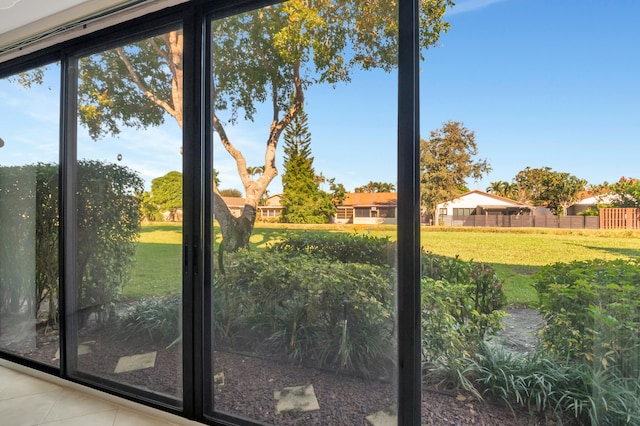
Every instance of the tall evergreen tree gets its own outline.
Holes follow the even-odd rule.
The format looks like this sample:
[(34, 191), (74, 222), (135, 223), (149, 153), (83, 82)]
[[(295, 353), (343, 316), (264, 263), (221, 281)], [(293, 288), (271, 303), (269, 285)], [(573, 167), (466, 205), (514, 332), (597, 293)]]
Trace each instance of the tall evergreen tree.
[(310, 146), (311, 140), (311, 135), (308, 129), (308, 119), (306, 113), (302, 111), (285, 131), (284, 136), (284, 173), (282, 177), (283, 191), (282, 203), (285, 209), (283, 220), (290, 223), (326, 223), (335, 212), (336, 208), (332, 202), (330, 195), (320, 190), (316, 174), (313, 167), (313, 159)]

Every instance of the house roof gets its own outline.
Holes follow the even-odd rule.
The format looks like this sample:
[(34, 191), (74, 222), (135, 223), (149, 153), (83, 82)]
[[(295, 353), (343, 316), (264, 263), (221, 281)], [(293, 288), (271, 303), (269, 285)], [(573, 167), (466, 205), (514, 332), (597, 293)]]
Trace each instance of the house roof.
[(368, 206), (397, 206), (397, 192), (379, 192), (377, 193), (345, 193), (345, 199), (342, 204), (344, 206), (359, 206), (363, 207)]
[(241, 197), (240, 197), (221, 196), (227, 206), (230, 207), (244, 207), (245, 203), (245, 199)]
[[(444, 203), (448, 203), (459, 199), (464, 198), (470, 195), (475, 194), (491, 199), (500, 201), (503, 203), (509, 204), (513, 206), (522, 207), (531, 207), (527, 204), (523, 203), (504, 197), (493, 194), (479, 190), (473, 190), (466, 193), (460, 195), (454, 199), (445, 201)], [(491, 205), (488, 202), (486, 205), (487, 206)]]
[(604, 194), (599, 194), (585, 197), (573, 204), (576, 205), (582, 205), (593, 206), (597, 204), (610, 204), (615, 202), (618, 198), (617, 194), (612, 194), (602, 193)]
[(504, 210), (520, 208), (529, 208), (529, 206), (523, 204), (513, 205), (490, 205), (482, 204), (477, 206), (485, 210)]

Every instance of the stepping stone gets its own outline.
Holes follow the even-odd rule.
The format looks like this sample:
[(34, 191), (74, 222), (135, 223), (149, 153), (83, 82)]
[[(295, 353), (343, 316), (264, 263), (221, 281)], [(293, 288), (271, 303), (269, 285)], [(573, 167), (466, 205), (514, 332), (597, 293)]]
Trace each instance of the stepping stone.
[(398, 422), (397, 415), (392, 415), (384, 411), (380, 411), (366, 417), (367, 422), (372, 426), (397, 426)]
[(276, 413), (278, 414), (284, 412), (302, 412), (315, 411), (320, 409), (312, 384), (304, 386), (287, 387), (280, 390), (274, 391), (274, 398), (276, 401)]
[(214, 385), (217, 386), (223, 386), (225, 377), (224, 372), (223, 370), (219, 370), (214, 372)]
[[(96, 344), (95, 340), (91, 340), (93, 341), (88, 341), (81, 343), (78, 347), (78, 356), (88, 354), (92, 352), (92, 346)], [(54, 356), (53, 361), (58, 360), (60, 357), (60, 351), (59, 346)]]
[(120, 358), (114, 371), (115, 374), (126, 372), (139, 370), (154, 367), (157, 354), (156, 350), (153, 352), (129, 356), (124, 356)]

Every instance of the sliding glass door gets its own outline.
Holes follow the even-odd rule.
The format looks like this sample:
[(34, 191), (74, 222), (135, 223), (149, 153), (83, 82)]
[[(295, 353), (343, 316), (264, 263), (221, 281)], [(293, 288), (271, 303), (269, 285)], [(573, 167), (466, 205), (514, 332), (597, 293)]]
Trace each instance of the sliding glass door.
[(58, 256), (59, 226), (58, 203), (59, 153), (59, 108), (60, 66), (56, 63), (29, 70), (0, 81), (0, 114), (3, 120), (0, 137), (0, 350), (51, 366), (59, 366), (59, 310), (58, 299), (59, 279)]
[(73, 165), (74, 190), (69, 225), (73, 230), (72, 267), (68, 279), (71, 313), (68, 357), (71, 373), (106, 380), (116, 387), (123, 385), (151, 393), (181, 404), (182, 394), (182, 219), (183, 215), (182, 140), (182, 29), (175, 29), (78, 58), (77, 93), (77, 158)]
[(61, 62), (48, 68), (58, 79), (39, 78), (39, 69), (17, 76), (11, 84), (51, 89), (57, 100), (49, 116), (36, 115), (39, 97), (1, 107), (8, 114), (19, 110), (33, 121), (15, 125), (16, 134), (1, 134), (0, 160), (0, 351), (56, 366), (62, 377), (204, 422), (279, 424), (327, 424), (404, 423), (398, 383), (403, 366), (397, 301), (411, 282), (402, 283), (398, 240), (402, 226), (398, 208), (399, 82), (398, 18), (395, 4), (315, 5), (292, 1), (251, 10), (244, 4), (233, 8), (202, 2), (191, 2), (54, 47), (49, 53)]
[[(368, 422), (396, 422), (396, 296), (397, 156), (397, 72), (360, 71), (358, 61), (366, 54), (384, 61), (382, 51), (348, 35), (358, 32), (352, 26), (369, 24), (357, 10), (319, 10), (310, 5), (283, 3), (211, 21), (212, 84), (210, 102), (213, 142), (212, 158), (213, 266), (211, 293), (212, 341), (209, 412), (216, 417), (237, 416), (270, 424), (364, 424)], [(379, 10), (389, 14), (386, 24), (396, 23), (395, 11)], [(395, 50), (395, 39), (386, 47)], [(320, 21), (306, 20), (315, 15)]]

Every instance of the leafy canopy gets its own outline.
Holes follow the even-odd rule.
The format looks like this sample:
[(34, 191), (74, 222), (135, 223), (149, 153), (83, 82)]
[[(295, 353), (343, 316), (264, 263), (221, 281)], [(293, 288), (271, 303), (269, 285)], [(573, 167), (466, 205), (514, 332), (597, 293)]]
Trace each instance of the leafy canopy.
[(585, 190), (588, 181), (579, 178), (566, 172), (559, 172), (553, 171), (550, 167), (536, 168), (527, 167), (517, 174), (514, 180), (518, 186), (520, 194), (520, 201), (540, 206), (546, 206), (556, 214), (559, 215), (565, 214), (569, 206), (577, 201), (579, 193)]
[(615, 196), (611, 198), (614, 200), (613, 207), (627, 207), (640, 208), (640, 180), (633, 178), (627, 178), (623, 176), (617, 183), (611, 184), (608, 188), (610, 192)]
[(486, 173), (490, 172), (491, 168), (487, 160), (473, 160), (478, 153), (474, 132), (467, 129), (462, 122), (449, 121), (440, 129), (432, 131), (428, 140), (422, 139), (420, 143), (420, 154), (421, 166), (420, 175), (422, 204), (430, 213), (435, 213), (437, 204), (458, 197), (461, 188), (466, 188), (466, 178), (480, 179)]
[[(214, 213), (221, 226), (225, 249), (234, 250), (247, 245), (255, 219), (256, 209), (268, 186), (278, 173), (275, 164), (277, 146), (282, 132), (302, 110), (305, 91), (314, 84), (336, 84), (349, 81), (356, 70), (381, 69), (389, 72), (397, 66), (398, 36), (397, 2), (385, 0), (291, 0), (286, 2), (213, 21), (211, 38), (213, 127), (225, 149), (235, 162), (245, 196), (245, 206), (241, 217), (233, 217), (214, 186)], [(167, 117), (173, 117), (181, 129), (184, 124), (183, 34), (179, 27), (165, 33), (79, 59), (78, 117), (94, 139), (118, 134), (122, 127), (144, 128), (161, 125)], [(265, 132), (265, 153), (262, 173), (257, 177), (249, 174), (246, 159), (233, 140), (227, 135), (226, 126), (236, 123), (240, 117), (252, 121), (259, 107), (271, 108), (272, 120)], [(450, 27), (443, 19), (446, 8), (453, 5), (452, 0), (420, 0), (420, 45), (423, 50), (435, 44), (441, 33)], [(20, 82), (25, 86), (39, 79), (35, 73)]]

